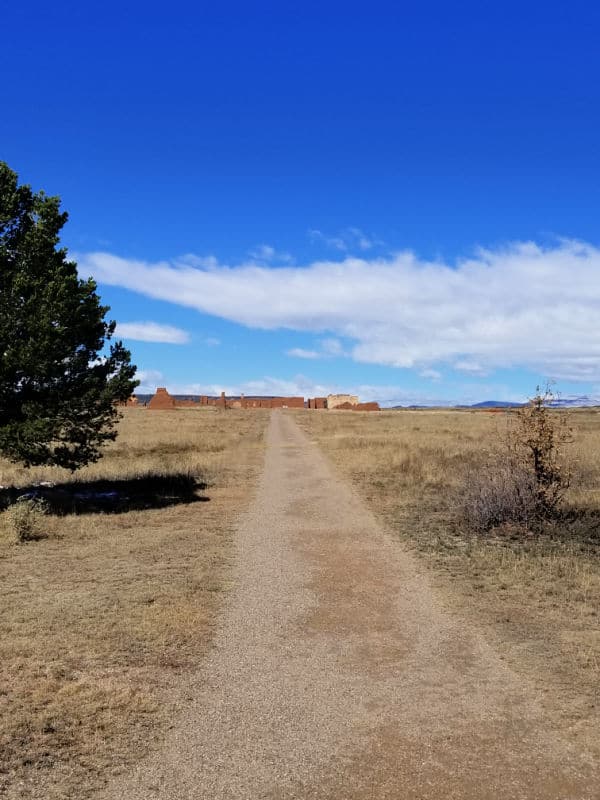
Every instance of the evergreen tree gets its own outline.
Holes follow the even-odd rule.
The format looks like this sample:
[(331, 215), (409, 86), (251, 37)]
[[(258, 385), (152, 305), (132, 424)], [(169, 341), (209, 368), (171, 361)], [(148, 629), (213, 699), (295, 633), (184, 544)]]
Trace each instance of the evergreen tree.
[(109, 308), (100, 304), (94, 280), (78, 278), (76, 263), (68, 260), (66, 250), (59, 247), (59, 234), (67, 219), (67, 214), (60, 211), (60, 198), (32, 192), (30, 186), (18, 184), (18, 177), (4, 162), (0, 162), (0, 453), (11, 460), (30, 465), (56, 465), (74, 470), (99, 458), (101, 445), (116, 437), (117, 401), (125, 401), (138, 383), (134, 378), (136, 368), (130, 362), (130, 354), (119, 341), (110, 343), (116, 324), (104, 320)]

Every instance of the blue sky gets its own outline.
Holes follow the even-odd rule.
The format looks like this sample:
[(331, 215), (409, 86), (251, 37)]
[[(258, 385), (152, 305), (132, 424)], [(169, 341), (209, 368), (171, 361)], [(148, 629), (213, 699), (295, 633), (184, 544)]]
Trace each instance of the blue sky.
[(589, 2), (280, 3), (32, 3), (3, 8), (3, 36), (0, 96), (0, 156), (29, 184), (60, 196), (71, 217), (62, 239), (86, 276), (93, 273), (149, 390), (163, 384), (175, 391), (320, 392), (350, 388), (385, 403), (521, 399), (550, 377), (564, 394), (600, 394), (600, 236), (598, 226), (600, 207), (600, 7)]

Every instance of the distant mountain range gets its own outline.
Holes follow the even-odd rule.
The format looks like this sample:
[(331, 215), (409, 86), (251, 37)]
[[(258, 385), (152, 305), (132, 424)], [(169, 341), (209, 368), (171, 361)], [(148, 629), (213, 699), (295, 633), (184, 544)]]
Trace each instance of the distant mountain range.
[(571, 396), (559, 397), (550, 404), (554, 407), (587, 407), (600, 406), (600, 397), (595, 397), (587, 395), (582, 395), (578, 396)]
[(521, 407), (526, 404), (517, 402), (503, 401), (489, 400), (466, 406), (472, 408), (510, 408)]
[[(591, 407), (600, 406), (600, 397), (596, 397), (587, 395), (580, 395), (576, 396), (571, 396), (559, 397), (552, 401), (549, 406), (555, 408), (570, 408)], [(513, 402), (509, 401), (488, 400), (472, 404), (460, 404), (453, 406), (447, 403), (442, 404), (438, 407), (470, 408), (475, 409), (516, 408), (523, 407), (526, 403)], [(397, 405), (392, 407), (394, 409), (424, 409), (437, 406), (433, 405)]]

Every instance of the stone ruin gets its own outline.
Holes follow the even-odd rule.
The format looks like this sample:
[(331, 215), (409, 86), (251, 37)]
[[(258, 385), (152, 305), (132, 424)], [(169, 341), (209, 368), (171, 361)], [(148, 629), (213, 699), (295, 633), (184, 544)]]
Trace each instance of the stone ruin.
[(308, 400), (308, 408), (317, 409), (364, 411), (379, 411), (381, 406), (376, 402), (369, 402), (363, 403), (359, 402), (359, 397), (346, 394), (331, 394), (326, 397), (313, 398)]
[(327, 396), (327, 408), (331, 409), (343, 406), (346, 408), (350, 406), (356, 406), (359, 402), (359, 397), (347, 394), (331, 394)]
[[(307, 401), (302, 397), (297, 396), (289, 397), (246, 397), (242, 394), (238, 397), (226, 397), (225, 392), (221, 392), (220, 397), (211, 397), (203, 394), (197, 400), (192, 398), (181, 399), (172, 396), (165, 387), (159, 387), (147, 406), (154, 410), (170, 410), (178, 408), (197, 408), (209, 406), (220, 408), (231, 408), (242, 409), (265, 408), (269, 409), (282, 408), (296, 408), (350, 410), (359, 411), (375, 411), (380, 410), (378, 402), (360, 403), (357, 396), (339, 394), (326, 397), (311, 398)], [(129, 400), (127, 405), (138, 405), (138, 399), (134, 397)]]

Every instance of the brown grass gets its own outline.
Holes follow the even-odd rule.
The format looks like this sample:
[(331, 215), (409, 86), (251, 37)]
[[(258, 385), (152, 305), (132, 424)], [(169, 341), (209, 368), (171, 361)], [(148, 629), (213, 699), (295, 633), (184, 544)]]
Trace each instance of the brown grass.
[(486, 537), (468, 535), (457, 521), (457, 503), (465, 476), (482, 464), (506, 424), (506, 415), (481, 412), (437, 411), (413, 411), (367, 414), (335, 412), (305, 413), (296, 418), (354, 484), (389, 527), (434, 571), (435, 581), (450, 607), (458, 607), (474, 625), (482, 626), (515, 668), (566, 698), (574, 727), (597, 714), (598, 684), (600, 677), (600, 538), (596, 524), (600, 506), (600, 414), (595, 410), (573, 412), (574, 442), (571, 448), (574, 474), (566, 505), (577, 511), (577, 519), (558, 524), (543, 537), (521, 536), (508, 529)]
[[(267, 414), (187, 410), (151, 412), (145, 409), (126, 409), (118, 437), (101, 461), (76, 474), (81, 481), (132, 478), (147, 472), (167, 475), (184, 471), (199, 478), (198, 502), (177, 502), (166, 507), (121, 512), (50, 515), (45, 518), (47, 538), (15, 544), (6, 512), (0, 515), (0, 584), (3, 588), (0, 621), (0, 795), (10, 798), (86, 798), (109, 777), (144, 755), (159, 740), (177, 704), (185, 701), (179, 692), (183, 676), (196, 667), (209, 646), (215, 621), (229, 577), (233, 553), (232, 529), (237, 515), (248, 501), (261, 460)], [(70, 481), (70, 474), (50, 469), (28, 470), (0, 461), (0, 483), (25, 486), (39, 480)]]

